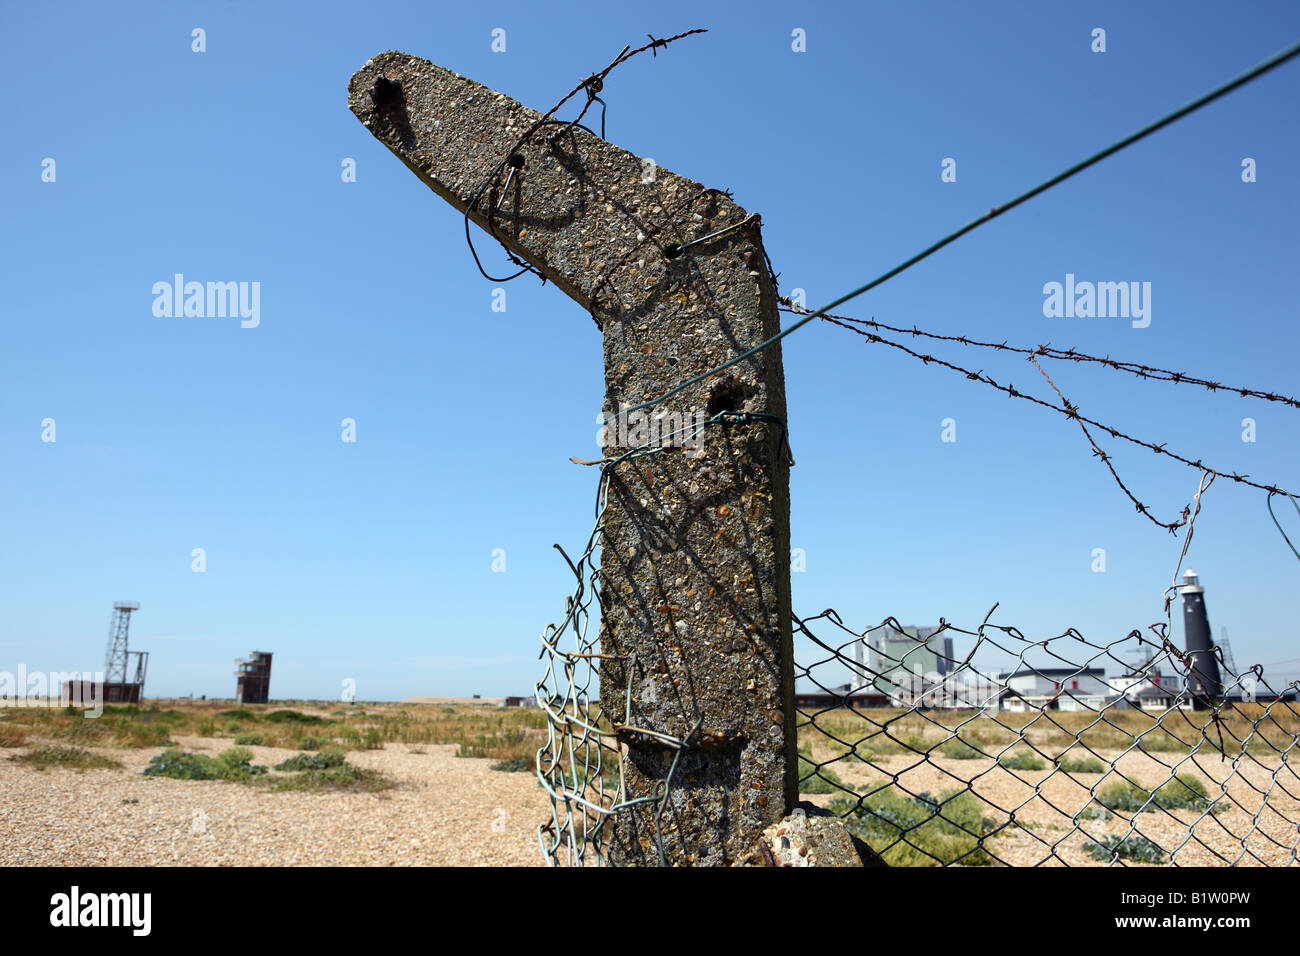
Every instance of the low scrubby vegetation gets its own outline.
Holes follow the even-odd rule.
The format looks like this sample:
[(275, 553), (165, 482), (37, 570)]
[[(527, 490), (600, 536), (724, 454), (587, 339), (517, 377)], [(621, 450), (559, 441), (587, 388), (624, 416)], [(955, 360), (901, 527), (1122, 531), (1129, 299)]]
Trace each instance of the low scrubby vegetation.
[(215, 757), (173, 749), (156, 756), (144, 771), (145, 776), (164, 776), (176, 779), (199, 780), (219, 780), (243, 783), (261, 783), (281, 791), (353, 791), (374, 792), (392, 787), (394, 783), (382, 773), (348, 764), (344, 751), (332, 748), (316, 753), (298, 754), (277, 764), (274, 769), (285, 776), (270, 776), (266, 766), (252, 764), (253, 752), (237, 746)]
[(1131, 813), (1156, 808), (1171, 810), (1187, 809), (1204, 812), (1212, 809), (1216, 812), (1224, 808), (1222, 804), (1212, 804), (1206, 787), (1200, 779), (1190, 774), (1179, 774), (1152, 791), (1125, 780), (1114, 781), (1106, 786), (1097, 797), (1097, 802), (1109, 810)]
[(329, 710), (307, 702), (294, 706), (245, 705), (233, 708), (226, 702), (183, 702), (168, 707), (106, 705), (100, 718), (89, 717), (79, 708), (13, 708), (0, 718), (0, 747), (18, 747), (49, 743), (72, 747), (176, 748), (175, 740), (189, 736), (223, 738), (240, 747), (270, 747), (302, 751), (380, 749), (391, 743), (458, 745), (458, 756), (490, 759), (498, 763), (516, 758), (532, 759), (544, 740), (545, 715), (537, 708), (500, 709), (487, 706), (444, 707), (376, 705), (369, 709)]
[(335, 749), (328, 749), (317, 754), (301, 754), (285, 760), (275, 766), (276, 771), (293, 772), (311, 770), (327, 770), (341, 765), (346, 762), (346, 756), (343, 751)]
[(1131, 834), (1125, 837), (1114, 835), (1103, 836), (1099, 841), (1086, 841), (1082, 848), (1095, 860), (1102, 862), (1110, 862), (1116, 859), (1149, 864), (1165, 864), (1169, 857), (1157, 844), (1147, 838), (1137, 834)]
[(152, 759), (143, 772), (145, 776), (163, 776), (177, 779), (200, 780), (228, 780), (241, 781), (268, 772), (266, 767), (252, 765), (253, 753), (245, 748), (236, 747), (228, 750), (216, 757), (198, 753), (186, 752), (176, 748), (170, 749)]
[(986, 806), (971, 791), (945, 791), (938, 799), (929, 793), (911, 795), (891, 785), (860, 799), (839, 798), (830, 802), (828, 809), (845, 818), (850, 832), (868, 844), (891, 866), (987, 865), (993, 861), (987, 851), (996, 822), (982, 814)]
[(264, 715), (263, 719), (269, 722), (276, 723), (317, 724), (323, 723), (325, 719), (317, 715), (311, 715), (292, 710), (276, 710)]
[(1107, 768), (1098, 758), (1092, 756), (1072, 757), (1063, 754), (1057, 757), (1055, 763), (1058, 768), (1067, 773), (1085, 773), (1102, 774), (1106, 772)]
[(122, 766), (119, 761), (81, 748), (58, 745), (37, 747), (26, 753), (10, 757), (11, 761), (25, 764), (39, 770), (45, 770), (52, 767), (81, 771), (97, 769), (118, 769)]
[(828, 766), (817, 766), (810, 749), (799, 749), (798, 763), (799, 790), (801, 794), (821, 794), (844, 793), (846, 789), (840, 777)]
[(309, 770), (278, 779), (273, 782), (274, 789), (286, 791), (350, 791), (375, 792), (391, 788), (395, 785), (389, 778), (377, 771), (356, 767), (348, 762), (328, 769)]
[(1094, 805), (1089, 805), (1080, 811), (1077, 816), (1076, 820), (1109, 820), (1113, 818), (1114, 814), (1109, 810), (1102, 806)]
[(976, 759), (988, 756), (982, 751), (966, 741), (959, 738), (955, 738), (941, 745), (939, 751), (942, 756), (954, 759)]
[(535, 769), (535, 759), (521, 756), (515, 756), (499, 762), (491, 766), (492, 770), (507, 772), (529, 772)]
[(1038, 756), (1026, 750), (1010, 754), (1005, 754), (999, 758), (998, 762), (1002, 767), (1013, 770), (1036, 771), (1045, 769), (1046, 765)]

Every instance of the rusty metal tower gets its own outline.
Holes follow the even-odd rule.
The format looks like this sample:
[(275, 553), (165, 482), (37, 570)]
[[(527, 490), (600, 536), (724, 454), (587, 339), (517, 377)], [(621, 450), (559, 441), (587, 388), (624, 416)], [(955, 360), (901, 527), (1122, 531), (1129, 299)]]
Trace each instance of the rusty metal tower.
[(128, 646), (130, 617), (131, 613), (140, 607), (139, 602), (129, 601), (116, 601), (113, 606), (114, 610), (110, 629), (104, 679), (105, 684), (128, 683), (127, 675), (129, 650)]

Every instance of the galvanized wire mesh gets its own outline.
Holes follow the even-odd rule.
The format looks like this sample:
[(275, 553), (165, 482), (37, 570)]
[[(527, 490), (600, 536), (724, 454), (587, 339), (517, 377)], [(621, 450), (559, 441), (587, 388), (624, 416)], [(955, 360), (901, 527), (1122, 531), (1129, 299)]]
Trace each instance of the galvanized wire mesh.
[(1216, 648), (1222, 689), (1212, 700), (1197, 695), (1188, 679), (1197, 665), (1167, 639), (1167, 623), (1113, 640), (1093, 641), (1073, 629), (1047, 639), (1031, 639), (1014, 627), (985, 622), (972, 632), (943, 622), (931, 633), (901, 626), (893, 617), (866, 631), (853, 631), (831, 610), (796, 622), (796, 634), (808, 651), (797, 665), (801, 792), (841, 816), (890, 865), (1183, 865), (1292, 864), (1300, 841), (1300, 781), (1296, 767), (1300, 725), (1294, 685), (1276, 690), (1258, 669), (1233, 673)]
[[(554, 865), (599, 865), (606, 864), (614, 815), (640, 805), (651, 804), (652, 843), (661, 863), (666, 859), (661, 819), (670, 802), (679, 761), (699, 727), (698, 719), (685, 715), (686, 737), (677, 736), (660, 727), (632, 727), (630, 681), (623, 699), (596, 700), (599, 660), (609, 657), (600, 651), (599, 615), (592, 621), (592, 600), (601, 608), (601, 580), (598, 556), (611, 476), (618, 465), (633, 459), (691, 446), (708, 429), (761, 422), (784, 430), (784, 423), (767, 414), (727, 411), (681, 422), (680, 427), (662, 429), (657, 441), (593, 463), (600, 466), (594, 526), (576, 563), (556, 544), (575, 576), (575, 590), (566, 596), (564, 617), (544, 629), (542, 636), (543, 675), (536, 685), (535, 697), (547, 716), (547, 738), (537, 754), (537, 777), (551, 798), (551, 817), (537, 831), (543, 854)], [(655, 738), (674, 754), (668, 772), (652, 794), (628, 798), (622, 774), (621, 749), (614, 732), (616, 726)]]
[[(1221, 694), (1208, 703), (1189, 691), (1190, 658), (1166, 639), (1166, 624), (1098, 643), (1073, 630), (1033, 640), (1014, 627), (987, 621), (971, 631), (943, 622), (935, 629), (906, 628), (892, 618), (859, 633), (829, 610), (796, 620), (801, 798), (835, 811), (888, 865), (1290, 865), (1300, 849), (1300, 717), (1295, 683), (1275, 689), (1258, 667), (1235, 673), (1216, 648)], [(594, 534), (575, 569), (580, 581), (563, 623), (544, 634), (547, 671), (537, 693), (549, 714), (550, 735), (539, 756), (539, 772), (551, 793), (553, 814), (539, 831), (543, 852), (554, 865), (604, 864), (611, 818), (631, 804), (620, 799), (619, 750), (595, 699), (598, 634), (588, 629), (590, 606), (598, 587)], [(566, 633), (572, 650), (558, 647)]]

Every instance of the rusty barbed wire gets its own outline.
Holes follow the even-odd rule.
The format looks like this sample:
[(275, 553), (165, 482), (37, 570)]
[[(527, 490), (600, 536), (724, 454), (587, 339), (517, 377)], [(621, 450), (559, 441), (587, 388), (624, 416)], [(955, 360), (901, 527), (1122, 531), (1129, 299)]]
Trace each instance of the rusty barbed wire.
[(1170, 458), (1189, 467), (1211, 471), (1224, 478), (1267, 492), (1286, 494), (1278, 485), (1267, 485), (1251, 480), (1248, 476), (1211, 467), (1200, 460), (1191, 459), (1167, 449), (1164, 443), (1158, 444), (1134, 437), (1116, 428), (1084, 416), (1076, 407), (1072, 410), (1054, 405), (1035, 396), (1018, 390), (1012, 385), (1002, 385), (980, 370), (974, 371), (929, 354), (919, 353), (902, 344), (826, 316), (818, 316), (833, 324), (839, 325), (866, 338), (870, 342), (883, 344), (903, 352), (927, 365), (934, 364), (961, 374), (967, 378), (990, 386), (1012, 397), (1025, 400), (1095, 427), (1111, 435)]
[[(580, 121), (602, 89), (605, 78), (619, 65), (647, 50), (654, 50), (653, 56), (657, 59), (657, 50), (685, 37), (708, 32), (706, 28), (695, 28), (667, 38), (657, 38), (649, 34), (650, 42), (635, 49), (626, 46), (604, 69), (585, 78), (527, 128), (480, 186), (464, 212), (464, 224), (467, 244), (477, 267), (484, 278), (494, 282), (509, 282), (527, 272), (535, 273), (545, 283), (545, 276), (537, 269), (514, 254), (492, 227), (488, 231), (498, 242), (512, 263), (521, 267), (515, 274), (504, 277), (490, 276), (483, 267), (472, 240), (469, 215), (485, 192), (494, 187), (497, 179), (521, 147), (542, 127), (548, 125), (560, 125), (570, 129), (575, 126), (581, 127)], [(578, 117), (571, 121), (552, 120), (553, 115), (576, 95), (584, 90), (588, 92), (588, 99)], [(488, 205), (489, 226), (493, 224), (496, 203), (490, 201)], [(602, 131), (600, 135), (604, 139), (604, 103), (601, 99), (602, 109)]]
[[(1063, 350), (1045, 344), (1029, 348), (977, 340), (963, 335), (944, 335), (923, 330), (916, 327), (908, 328), (893, 326), (877, 321), (830, 313), (826, 313), (823, 317), (902, 334), (976, 347), (1079, 363), (1096, 363), (1115, 370), (1130, 373), (1140, 378), (1201, 386), (1212, 392), (1224, 391), (1300, 408), (1300, 400), (1276, 393), (1240, 386), (1233, 386), (1196, 377), (1189, 374), (1122, 360), (1086, 354), (1072, 348)], [(784, 296), (778, 296), (781, 310), (796, 315), (805, 315), (811, 312)]]
[(1168, 530), (1171, 534), (1188, 521), (1190, 506), (1184, 506), (1180, 520), (1166, 523), (1159, 522), (1151, 513), (1148, 507), (1137, 499), (1118, 474), (1107, 453), (1096, 443), (1087, 427), (1078, 415), (1077, 408), (1068, 401), (1045, 370), (1040, 366), (1034, 356), (1030, 355), (1029, 360), (1042, 374), (1060, 400), (1069, 417), (1076, 421), (1092, 448), (1094, 455), (1100, 458), (1110, 472), (1115, 481), (1141, 514), (1157, 526)]
[[(1300, 785), (1288, 790), (1297, 774), (1287, 766), (1287, 757), (1297, 751), (1300, 738), (1296, 725), (1282, 727), (1274, 707), (1292, 717), (1298, 716), (1285, 695), (1276, 695), (1260, 714), (1253, 714), (1239, 736), (1221, 716), (1222, 700), (1214, 706), (1208, 722), (1197, 726), (1180, 711), (1193, 704), (1186, 690), (1171, 693), (1164, 710), (1151, 726), (1127, 737), (1118, 754), (1106, 756), (1101, 776), (1115, 775), (1129, 787), (1137, 806), (1126, 807), (1132, 812), (1126, 832), (1093, 838), (1079, 822), (1089, 808), (1103, 810), (1108, 821), (1114, 816), (1104, 793), (1098, 793), (1099, 781), (1084, 785), (1090, 799), (1070, 817), (1072, 825), (1065, 835), (1049, 843), (1038, 838), (1047, 848), (1049, 858), (1064, 863), (1077, 847), (1065, 847), (1067, 840), (1080, 835), (1090, 837), (1082, 846), (1096, 859), (1113, 864), (1119, 862), (1136, 847), (1155, 847), (1154, 853), (1166, 854), (1171, 862), (1192, 840), (1223, 862), (1239, 862), (1247, 856), (1260, 859), (1249, 843), (1255, 836), (1283, 850), (1289, 862), (1295, 861), (1300, 837), (1300, 823), (1285, 814), (1300, 815)], [(613, 815), (636, 804), (654, 803), (653, 836), (661, 863), (665, 859), (659, 822), (670, 793), (678, 760), (691, 745), (698, 724), (682, 737), (666, 735), (651, 728), (631, 727), (627, 717), (620, 725), (593, 711), (589, 693), (596, 674), (591, 662), (609, 658), (599, 650), (599, 636), (587, 632), (588, 609), (593, 595), (604, 613), (604, 600), (599, 588), (599, 568), (592, 559), (600, 541), (607, 480), (616, 464), (636, 455), (653, 453), (658, 449), (636, 448), (617, 458), (593, 463), (601, 465), (601, 479), (598, 485), (596, 523), (583, 554), (577, 565), (561, 552), (577, 580), (577, 591), (566, 599), (566, 614), (559, 625), (548, 625), (543, 634), (542, 656), (547, 659), (546, 673), (536, 686), (537, 701), (547, 710), (547, 742), (538, 753), (538, 778), (552, 799), (552, 818), (537, 831), (544, 852), (552, 863), (605, 862), (603, 848), (609, 838), (608, 824)], [(1053, 760), (1053, 769), (1043, 781), (1032, 782), (1019, 777), (1033, 791), (1023, 801), (1004, 808), (976, 791), (974, 783), (999, 769), (1010, 770), (1003, 760), (1014, 746), (1024, 745), (1042, 757), (1041, 741), (1030, 737), (1026, 729), (1040, 720), (1069, 732), (1051, 714), (1059, 709), (1082, 709), (1096, 715), (1095, 719), (1072, 733), (1066, 752), (1078, 745), (1087, 753), (1099, 757), (1087, 740), (1087, 730), (1101, 723), (1123, 731), (1111, 710), (1119, 711), (1128, 699), (1121, 693), (1095, 707), (1085, 701), (1081, 708), (1069, 706), (1079, 700), (1059, 682), (1029, 724), (1017, 729), (1008, 727), (995, 717), (1010, 682), (996, 692), (992, 721), (1015, 735), (994, 758), (994, 764), (965, 780), (932, 760), (934, 748), (923, 742), (899, 741), (888, 733), (889, 725), (907, 717), (918, 717), (950, 733), (939, 745), (962, 741), (958, 733), (979, 716), (989, 716), (989, 698), (980, 704), (978, 711), (949, 729), (934, 718), (934, 686), (903, 701), (891, 700), (902, 713), (886, 717), (876, 732), (855, 741), (846, 741), (818, 724), (818, 716), (798, 711), (806, 720), (799, 728), (810, 727), (848, 749), (818, 763), (810, 743), (807, 760), (813, 769), (803, 779), (819, 778), (854, 800), (841, 808), (844, 817), (866, 815), (889, 824), (891, 838), (871, 845), (878, 854), (887, 855), (903, 844), (917, 848), (922, 855), (942, 864), (968, 862), (1003, 862), (992, 849), (992, 840), (1007, 831), (1031, 833), (1030, 826), (1016, 827), (1016, 813), (1027, 810), (1037, 800), (1059, 814), (1061, 798), (1047, 793), (1043, 784), (1058, 774), (1073, 780), (1075, 775), (1061, 764), (1062, 753)], [(827, 310), (888, 280), (986, 222), (1033, 197), (1300, 53), (1300, 46), (1275, 57), (1251, 71), (1109, 147), (945, 237), (878, 278), (814, 313), (805, 313), (798, 323), (715, 368), (681, 383), (661, 395), (624, 410), (624, 415), (659, 403), (670, 396), (765, 349), (818, 316), (866, 337), (870, 341), (895, 347), (926, 364), (935, 363), (999, 389), (1012, 397), (1026, 399), (1074, 419), (1124, 492), (1146, 518), (1172, 532), (1187, 525), (1183, 556), (1190, 542), (1193, 522), (1200, 509), (1200, 495), (1220, 472), (1166, 449), (1164, 445), (1144, 441), (1083, 416), (1063, 395), (1036, 359), (1043, 358), (1094, 363), (1140, 377), (1197, 385), (1213, 391), (1222, 389), (1298, 407), (1296, 400), (1270, 392), (1228, 386), (1175, 372), (1041, 345), (1030, 351), (957, 337), (939, 336), (916, 329), (892, 331), (954, 341), (960, 344), (1022, 352), (1037, 367), (1062, 402), (1060, 407), (995, 381), (981, 370), (974, 372), (856, 327), (858, 323), (877, 328), (891, 328), (877, 323), (828, 315)], [(994, 647), (1013, 656), (1017, 670), (1025, 668), (1037, 676), (1039, 667), (1028, 662), (1025, 655), (1034, 648), (1067, 665), (1066, 673), (1091, 674), (1093, 661), (1107, 656), (1123, 665), (1112, 649), (1136, 638), (1139, 647), (1150, 646), (1157, 650), (1135, 668), (1124, 666), (1138, 681), (1149, 677), (1160, 660), (1167, 660), (1189, 674), (1194, 661), (1169, 641), (1169, 622), (1149, 626), (1160, 642), (1149, 642), (1138, 630), (1108, 644), (1091, 644), (1073, 627), (1056, 638), (1031, 642), (1014, 627), (989, 624), (995, 605), (976, 632), (963, 631), (941, 618), (938, 631), (975, 636), (975, 644), (954, 673), (972, 672), (977, 649)], [(1131, 492), (1088, 430), (1087, 425), (1204, 471), (1194, 513), (1185, 507), (1181, 521), (1161, 524)], [(693, 30), (662, 41), (650, 36), (651, 42), (631, 52), (626, 48), (603, 72), (589, 76), (555, 106), (531, 125), (480, 188), (466, 210), (466, 236), (469, 241), (469, 212), (488, 189), (495, 200), (496, 181), (515, 153), (537, 130), (548, 124), (565, 127), (551, 137), (552, 145), (577, 126), (595, 101), (602, 105), (602, 137), (605, 103), (599, 96), (607, 73), (626, 59), (647, 49), (655, 50), (678, 38), (705, 31)], [(623, 782), (618, 732), (657, 735), (676, 752), (666, 779), (657, 782), (652, 794), (628, 801)], [(873, 753), (866, 744), (881, 734), (921, 757), (920, 763), (907, 768), (877, 767), (891, 782), (858, 790), (825, 776), (823, 768), (851, 754)], [(1198, 777), (1199, 794), (1176, 771), (1190, 760), (1197, 768), (1196, 758), (1203, 745), (1224, 760), (1228, 752), (1223, 739), (1224, 727), (1241, 748), (1233, 758), (1232, 773), (1262, 798), (1258, 807), (1246, 807), (1241, 788), (1229, 792), (1228, 781), (1211, 779), (1221, 791), (1211, 799)], [(1161, 722), (1176, 712), (1200, 738), (1189, 732), (1187, 741), (1172, 733), (1179, 746), (1188, 746), (1187, 754), (1172, 765), (1156, 759), (1169, 773), (1152, 788), (1138, 780), (1143, 775), (1130, 763), (1121, 768), (1120, 763), (1135, 753), (1147, 757), (1163, 749), (1155, 747), (1155, 730), (1171, 733)], [(1212, 846), (1196, 830), (1203, 820), (1224, 828), (1217, 816), (1224, 808), (1245, 810), (1249, 824), (1243, 833), (1228, 832), (1241, 852), (1231, 860), (1221, 845)], [(944, 860), (928, 849), (916, 846), (911, 838), (937, 820), (976, 842)], [(942, 770), (946, 777), (965, 784), (962, 790), (935, 798), (927, 792), (913, 793), (902, 782), (907, 771), (923, 764)], [(1156, 808), (1181, 825), (1186, 823), (1183, 839), (1167, 849), (1140, 831), (1138, 813)], [(819, 641), (808, 625), (823, 616), (847, 631), (836, 612), (827, 611), (806, 621), (792, 616), (799, 632), (833, 654), (830, 658), (801, 667), (796, 660), (798, 672), (826, 690), (812, 675), (813, 668), (832, 662), (857, 666), (841, 654), (848, 642), (835, 649)], [(987, 823), (980, 812), (974, 825), (967, 819), (955, 821), (943, 812), (955, 800), (971, 794), (1007, 817)], [(635, 251), (658, 239), (666, 221), (643, 227), (637, 243), (597, 283), (591, 297), (592, 318), (600, 325), (596, 310), (607, 282)], [(1196, 798), (1172, 808), (1190, 807), (1200, 815), (1190, 822), (1179, 819), (1161, 797), (1168, 786), (1183, 786)], [(892, 788), (907, 794), (912, 802), (905, 808), (914, 818), (899, 823), (899, 809), (872, 805), (871, 798)], [(566, 101), (585, 89), (588, 100), (575, 120), (566, 122), (550, 118)], [(1097, 651), (1082, 664), (1073, 664), (1069, 656), (1048, 645), (1062, 641), (1078, 642)], [(1281, 766), (1267, 767), (1251, 750), (1261, 742), (1279, 758)], [(1260, 821), (1265, 809), (1281, 816), (1285, 823), (1280, 837)], [(861, 715), (850, 699), (852, 693), (835, 695), (832, 710)], [(1281, 489), (1249, 480), (1248, 476), (1224, 473), (1230, 480), (1273, 493), (1284, 493)], [(731, 196), (729, 191), (700, 189), (673, 208), (674, 214), (710, 192)], [(512, 279), (526, 271), (541, 273), (512, 254), (494, 228), (489, 229), (513, 262), (524, 266)], [(577, 647), (572, 651), (561, 650), (558, 639), (571, 628), (577, 633)], [(719, 233), (659, 248), (667, 256)], [(604, 778), (607, 759), (618, 768), (618, 781), (610, 790)], [(1264, 771), (1263, 778), (1253, 779), (1241, 772), (1242, 762), (1252, 762)], [(718, 230), (727, 232), (751, 224), (758, 230), (762, 224), (756, 215)], [(1283, 731), (1274, 740), (1264, 735), (1270, 722)], [(1217, 748), (1210, 740), (1206, 727), (1214, 727), (1218, 736)], [(777, 276), (768, 258), (765, 262), (775, 289)], [(902, 633), (903, 629), (894, 618), (887, 618), (885, 623)], [(490, 228), (497, 203), (489, 203), (488, 221)], [(1239, 674), (1227, 687), (1245, 686)], [(1257, 667), (1249, 672), (1262, 682), (1262, 669)], [(631, 681), (627, 680), (629, 712)], [(716, 417), (706, 424), (722, 424)], [(1150, 735), (1149, 748), (1141, 746)], [(1291, 684), (1292, 695), (1300, 682)], [(585, 583), (584, 568), (591, 574)], [(579, 668), (585, 668), (585, 678), (580, 676)], [(1169, 598), (1164, 609), (1168, 618)], [(1274, 796), (1279, 788), (1284, 796)]]

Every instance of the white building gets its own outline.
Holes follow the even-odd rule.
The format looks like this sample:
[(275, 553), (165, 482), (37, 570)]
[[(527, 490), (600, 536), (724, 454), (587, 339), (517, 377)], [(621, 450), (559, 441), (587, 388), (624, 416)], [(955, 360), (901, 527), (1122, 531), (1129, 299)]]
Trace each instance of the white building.
[(1042, 709), (1068, 711), (1089, 710), (1100, 710), (1113, 693), (1102, 667), (1088, 667), (1036, 668), (1024, 666), (1013, 672), (1000, 674), (998, 680), (1006, 689), (1002, 702), (1003, 710)]

